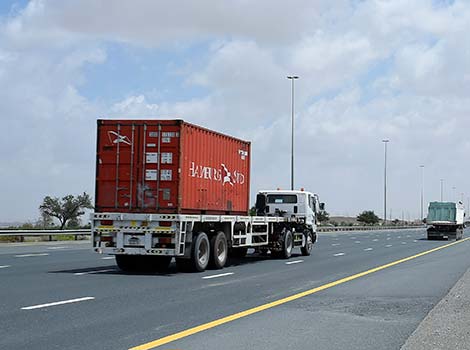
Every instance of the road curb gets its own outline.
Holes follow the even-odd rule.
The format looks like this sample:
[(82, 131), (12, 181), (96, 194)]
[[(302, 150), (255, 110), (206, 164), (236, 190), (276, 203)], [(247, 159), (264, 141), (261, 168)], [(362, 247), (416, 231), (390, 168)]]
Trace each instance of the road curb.
[(470, 268), (464, 274), (444, 298), (433, 308), (407, 340), (400, 350), (423, 350), (468, 349), (470, 346)]

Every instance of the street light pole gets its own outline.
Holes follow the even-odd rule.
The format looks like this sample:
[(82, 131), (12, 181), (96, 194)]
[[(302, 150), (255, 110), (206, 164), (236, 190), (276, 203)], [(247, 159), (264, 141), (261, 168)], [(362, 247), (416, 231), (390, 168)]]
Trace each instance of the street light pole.
[(291, 110), (291, 140), (291, 190), (294, 190), (294, 81), (300, 77), (297, 76), (287, 76), (287, 79), (290, 79), (292, 83)]
[(420, 165), (421, 171), (421, 190), (420, 207), (420, 221), (423, 220), (423, 206), (424, 198), (423, 200), (424, 194), (424, 165)]
[(440, 201), (443, 202), (443, 187), (444, 179), (440, 179)]
[(383, 224), (386, 225), (387, 215), (387, 145), (389, 141), (388, 139), (385, 139), (381, 141), (384, 143), (384, 220)]

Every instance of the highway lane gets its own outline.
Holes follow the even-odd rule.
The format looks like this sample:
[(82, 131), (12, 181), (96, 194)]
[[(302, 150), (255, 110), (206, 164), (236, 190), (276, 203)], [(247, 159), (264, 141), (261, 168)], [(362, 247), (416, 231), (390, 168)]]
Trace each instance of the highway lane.
[[(14, 256), (29, 254), (28, 248), (0, 248), (0, 266), (10, 266), (0, 270), (1, 281), (0, 298), (1, 347), (12, 349), (32, 348), (105, 349), (125, 349), (231, 314), (342, 278), (352, 274), (442, 245), (448, 242), (422, 240), (424, 230), (372, 231), (322, 234), (311, 257), (296, 256), (287, 261), (268, 259), (252, 256), (234, 262), (225, 269), (196, 274), (178, 273), (173, 265), (166, 274), (125, 274), (118, 271), (113, 262), (82, 248), (53, 249), (33, 247), (31, 253), (44, 255), (25, 257)], [(366, 310), (381, 307), (387, 312), (388, 303), (373, 303), (386, 289), (395, 291), (389, 297), (398, 299), (405, 295), (415, 307), (403, 323), (403, 314), (390, 312), (396, 327), (385, 326), (380, 322), (373, 322), (374, 327), (367, 322), (354, 325), (340, 337), (345, 341), (358, 331), (364, 331), (378, 348), (397, 348), (390, 345), (404, 342), (430, 308), (437, 302), (470, 265), (467, 251), (469, 243), (464, 242), (458, 245), (377, 273), (301, 300), (192, 336), (166, 348), (223, 348), (220, 343), (210, 343), (207, 339), (246, 338), (244, 328), (281, 330), (295, 321), (296, 317), (312, 319), (314, 333), (306, 338), (319, 337), (331, 344), (332, 331), (328, 332), (326, 325), (336, 324), (348, 330), (348, 323), (325, 315), (334, 314), (341, 305), (361, 305)], [(20, 310), (25, 307), (78, 298), (95, 298), (82, 301), (30, 310)], [(297, 314), (294, 310), (302, 310), (297, 305), (308, 301), (310, 310), (321, 310), (326, 314)], [(406, 276), (413, 276), (415, 281), (424, 278), (411, 296), (407, 289), (412, 285)], [(382, 277), (396, 270), (401, 271), (403, 265), (407, 270), (392, 279)], [(333, 302), (329, 294), (342, 293), (341, 302)], [(251, 348), (270, 348), (268, 341)], [(375, 336), (367, 329), (376, 329), (383, 337)], [(262, 319), (269, 325), (255, 327)], [(391, 303), (391, 310), (401, 309), (395, 303)], [(430, 276), (436, 276), (433, 284), (428, 282)], [(202, 278), (219, 275), (209, 279)]]

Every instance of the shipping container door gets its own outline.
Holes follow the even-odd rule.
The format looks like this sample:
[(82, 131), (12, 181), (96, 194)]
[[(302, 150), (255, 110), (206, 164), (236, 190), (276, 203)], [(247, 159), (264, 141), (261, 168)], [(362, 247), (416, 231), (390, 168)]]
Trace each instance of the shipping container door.
[(133, 124), (127, 123), (127, 124), (111, 121), (99, 121), (98, 129), (97, 152), (96, 204), (97, 210), (102, 210), (131, 209), (135, 206), (136, 196), (135, 182), (136, 178), (135, 160), (137, 159), (136, 149), (136, 140), (138, 140), (138, 128)]
[(142, 146), (142, 169), (140, 173), (141, 180), (137, 185), (137, 196), (139, 200), (139, 204), (144, 211), (175, 212), (177, 205), (179, 150), (179, 142), (180, 134), (178, 124), (165, 122), (161, 123), (155, 122), (150, 122), (142, 125), (141, 148)]

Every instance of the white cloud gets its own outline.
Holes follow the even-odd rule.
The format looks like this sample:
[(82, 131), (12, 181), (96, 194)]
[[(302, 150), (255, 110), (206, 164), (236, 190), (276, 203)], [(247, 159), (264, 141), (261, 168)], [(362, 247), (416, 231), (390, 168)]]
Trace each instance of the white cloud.
[[(297, 73), (301, 77), (296, 83), (296, 135), (297, 183), (318, 192), (327, 201), (331, 212), (353, 214), (362, 209), (373, 209), (381, 213), (381, 200), (383, 151), (382, 138), (390, 138), (390, 206), (395, 212), (408, 211), (415, 215), (418, 211), (419, 164), (425, 163), (427, 199), (438, 197), (439, 177), (470, 195), (465, 174), (470, 168), (463, 162), (470, 148), (465, 132), (470, 126), (470, 103), (467, 96), (470, 86), (470, 42), (466, 39), (470, 29), (470, 5), (465, 0), (437, 7), (434, 1), (336, 1), (297, 1), (288, 3), (268, 1), (250, 2), (242, 0), (226, 3), (182, 1), (177, 4), (151, 1), (65, 1), (34, 0), (23, 10), (0, 21), (0, 113), (8, 131), (0, 141), (3, 162), (12, 166), (1, 167), (3, 206), (0, 220), (33, 218), (42, 195), (87, 191), (93, 193), (95, 119), (100, 116), (143, 118), (153, 117), (180, 118), (253, 141), (252, 189), (289, 185), (290, 156), (290, 84), (285, 75)], [(208, 47), (207, 61), (200, 70), (181, 69), (187, 87), (204, 87), (207, 94), (182, 98), (175, 90), (171, 100), (153, 100), (148, 92), (135, 90), (113, 97), (114, 103), (105, 105), (96, 91), (96, 100), (90, 101), (79, 92), (86, 81), (85, 67), (105, 65), (107, 60), (106, 43), (119, 43), (130, 48), (139, 46), (181, 54), (180, 48), (202, 43)]]

